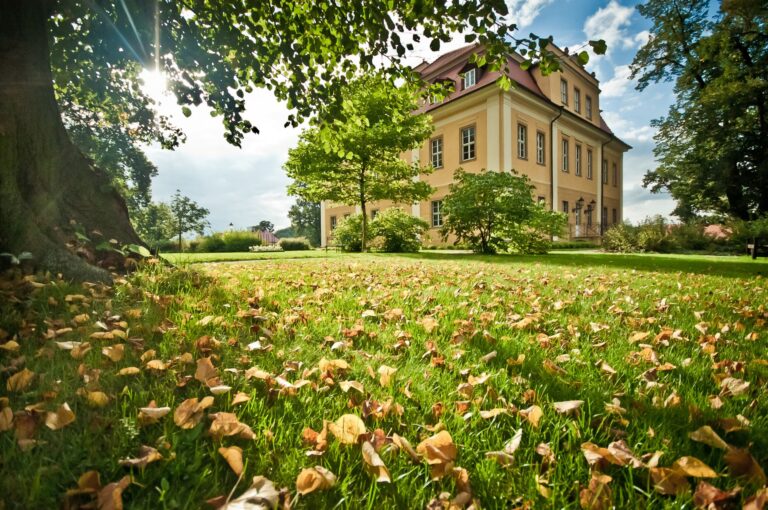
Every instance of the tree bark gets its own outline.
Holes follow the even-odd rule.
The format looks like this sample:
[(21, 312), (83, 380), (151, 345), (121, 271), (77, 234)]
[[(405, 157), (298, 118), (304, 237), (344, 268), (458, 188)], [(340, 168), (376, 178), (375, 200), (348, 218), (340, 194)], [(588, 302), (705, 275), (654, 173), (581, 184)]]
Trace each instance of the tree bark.
[(109, 272), (99, 265), (114, 264), (118, 259), (108, 257), (92, 264), (77, 255), (66, 245), (73, 240), (74, 227), (79, 226), (95, 244), (115, 238), (120, 244), (143, 244), (131, 225), (124, 200), (112, 186), (107, 175), (95, 167), (70, 141), (63, 125), (54, 94), (48, 43), (47, 22), (54, 2), (50, 0), (0, 0), (0, 251), (16, 254), (27, 250), (34, 256), (38, 267), (73, 280), (110, 282)]
[(359, 180), (359, 197), (362, 215), (361, 236), (361, 251), (363, 254), (366, 250), (367, 240), (367, 216), (366, 205), (365, 182), (364, 168), (360, 173)]

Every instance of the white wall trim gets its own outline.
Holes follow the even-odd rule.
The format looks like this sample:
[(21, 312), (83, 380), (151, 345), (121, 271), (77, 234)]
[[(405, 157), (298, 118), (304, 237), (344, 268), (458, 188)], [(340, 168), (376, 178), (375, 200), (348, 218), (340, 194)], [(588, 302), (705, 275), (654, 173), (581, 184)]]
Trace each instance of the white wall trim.
[(321, 215), (321, 247), (327, 247), (327, 240), (328, 234), (327, 230), (328, 228), (326, 224), (327, 215), (326, 210), (326, 201), (321, 201), (320, 205), (321, 209), (320, 213)]
[(487, 149), (487, 170), (502, 171), (500, 158), (499, 141), (500, 143), (499, 125), (500, 117), (499, 98), (497, 95), (488, 98), (486, 101), (487, 121), (486, 131)]
[(508, 172), (512, 170), (512, 161), (514, 148), (517, 144), (513, 144), (513, 138), (516, 139), (514, 135), (514, 129), (512, 121), (512, 103), (510, 95), (505, 93), (503, 97), (502, 118), (502, 133), (500, 134), (502, 142), (503, 152), (503, 165), (501, 171)]
[(558, 157), (559, 153), (560, 137), (559, 120), (555, 120), (550, 134), (551, 142), (551, 160), (550, 162), (552, 170), (552, 211), (561, 211), (558, 192), (559, 184), (558, 179), (561, 163)]

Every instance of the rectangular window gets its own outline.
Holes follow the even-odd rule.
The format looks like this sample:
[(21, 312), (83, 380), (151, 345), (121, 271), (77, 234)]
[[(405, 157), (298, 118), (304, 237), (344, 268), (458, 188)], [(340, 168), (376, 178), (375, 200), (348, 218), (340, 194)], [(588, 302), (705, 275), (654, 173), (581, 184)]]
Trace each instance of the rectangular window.
[(474, 126), (471, 126), (461, 129), (461, 160), (464, 161), (475, 159), (476, 155), (476, 146), (475, 148), (476, 135)]
[(344, 217), (345, 219), (350, 217), (350, 214), (348, 213), (343, 215), (345, 216)]
[(544, 196), (538, 196), (537, 199), (537, 203), (540, 205), (546, 205), (546, 201)]
[(536, 135), (536, 155), (537, 163), (541, 165), (545, 165), (545, 134), (539, 131)]
[(463, 89), (470, 88), (476, 84), (477, 72), (477, 68), (473, 68), (466, 71), (463, 76)]
[(582, 167), (581, 163), (582, 149), (581, 145), (577, 144), (576, 143), (575, 150), (575, 160), (576, 158), (575, 166), (576, 164), (575, 171), (575, 175), (577, 176), (581, 176), (582, 174)]
[(561, 79), (560, 87), (561, 89), (561, 102), (565, 105), (569, 104), (568, 103), (568, 83), (565, 79)]
[(608, 214), (607, 211), (607, 207), (603, 207), (602, 210), (601, 222), (603, 226), (607, 225)]
[(568, 215), (570, 211), (569, 210), (569, 202), (567, 201), (562, 201), (562, 212)]
[(587, 178), (591, 180), (592, 178), (593, 180), (593, 154), (591, 149), (587, 149)]
[(574, 109), (577, 113), (581, 113), (581, 98), (580, 89), (576, 88), (574, 88)]
[(562, 142), (562, 172), (569, 172), (569, 141), (564, 139)]
[(614, 162), (612, 168), (612, 178), (613, 182), (612, 183), (614, 187), (616, 187), (618, 182), (618, 172), (617, 163)]
[(517, 130), (518, 136), (517, 140), (518, 146), (518, 159), (527, 159), (527, 127), (523, 124), (518, 124)]
[(377, 216), (379, 212), (379, 209), (373, 209), (371, 212), (371, 219), (375, 219)]
[(431, 201), (432, 223), (432, 227), (439, 227), (443, 225), (442, 201)]
[(437, 169), (443, 167), (443, 137), (439, 137), (431, 140), (430, 149), (432, 166)]
[(612, 211), (612, 222), (613, 224), (617, 224), (618, 222), (617, 209), (613, 208)]
[(585, 98), (585, 103), (586, 115), (587, 119), (592, 120), (592, 99), (588, 94)]
[(608, 163), (606, 159), (603, 159), (602, 164), (602, 169), (601, 167), (602, 173), (602, 183), (607, 185), (608, 181)]
[(331, 216), (330, 219), (330, 226), (331, 230), (334, 230), (336, 228), (337, 224), (337, 217), (335, 216)]

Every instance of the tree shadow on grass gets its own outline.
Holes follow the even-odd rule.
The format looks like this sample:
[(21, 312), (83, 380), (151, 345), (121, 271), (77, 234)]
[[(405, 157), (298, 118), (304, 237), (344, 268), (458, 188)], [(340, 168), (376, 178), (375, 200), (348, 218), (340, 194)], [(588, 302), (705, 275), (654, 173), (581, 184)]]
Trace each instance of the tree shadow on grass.
[(398, 257), (429, 261), (471, 261), (502, 264), (534, 264), (539, 263), (546, 266), (553, 266), (577, 268), (598, 268), (641, 271), (645, 272), (686, 273), (736, 278), (750, 278), (768, 275), (768, 260), (752, 260), (745, 257), (731, 257), (675, 256), (648, 254), (568, 253), (552, 253), (544, 255), (526, 255), (504, 254), (490, 256), (464, 253), (436, 252), (422, 252), (407, 254), (398, 254)]

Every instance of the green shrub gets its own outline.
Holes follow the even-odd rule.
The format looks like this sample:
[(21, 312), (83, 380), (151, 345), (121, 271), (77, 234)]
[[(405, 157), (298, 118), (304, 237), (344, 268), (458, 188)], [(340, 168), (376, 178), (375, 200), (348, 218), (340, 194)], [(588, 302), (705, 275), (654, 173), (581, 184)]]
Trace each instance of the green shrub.
[(197, 241), (196, 251), (202, 253), (207, 253), (226, 252), (226, 244), (220, 234), (213, 234), (199, 239)]
[(637, 244), (640, 251), (647, 252), (651, 252), (668, 253), (676, 251), (678, 248), (671, 234), (670, 224), (660, 215), (648, 217), (641, 221), (638, 226)]
[[(151, 242), (148, 242), (151, 250), (163, 253), (178, 252), (178, 241), (170, 239), (166, 239), (164, 240), (159, 240)], [(190, 242), (189, 245), (191, 250), (194, 250), (192, 243), (194, 242)]]
[(600, 245), (593, 242), (587, 241), (557, 241), (552, 243), (551, 249), (558, 250), (581, 250), (596, 249), (600, 248)]
[(301, 237), (295, 237), (293, 238), (285, 238), (280, 240), (279, 243), (280, 247), (285, 251), (295, 251), (310, 250), (311, 246), (308, 239)]
[(620, 223), (612, 226), (604, 233), (602, 241), (602, 246), (605, 251), (624, 253), (639, 252), (637, 228), (627, 223)]
[(340, 220), (332, 233), (333, 242), (340, 247), (342, 251), (351, 252), (360, 252), (362, 245), (362, 214), (354, 214)]
[(261, 238), (258, 233), (247, 231), (231, 231), (221, 234), (222, 239), (224, 242), (224, 251), (229, 252), (245, 252), (249, 251), (250, 246), (258, 246), (262, 244)]
[(380, 213), (370, 224), (370, 229), (373, 247), (385, 252), (418, 252), (422, 245), (421, 238), (429, 226), (426, 222), (407, 213), (398, 208), (390, 208)]

